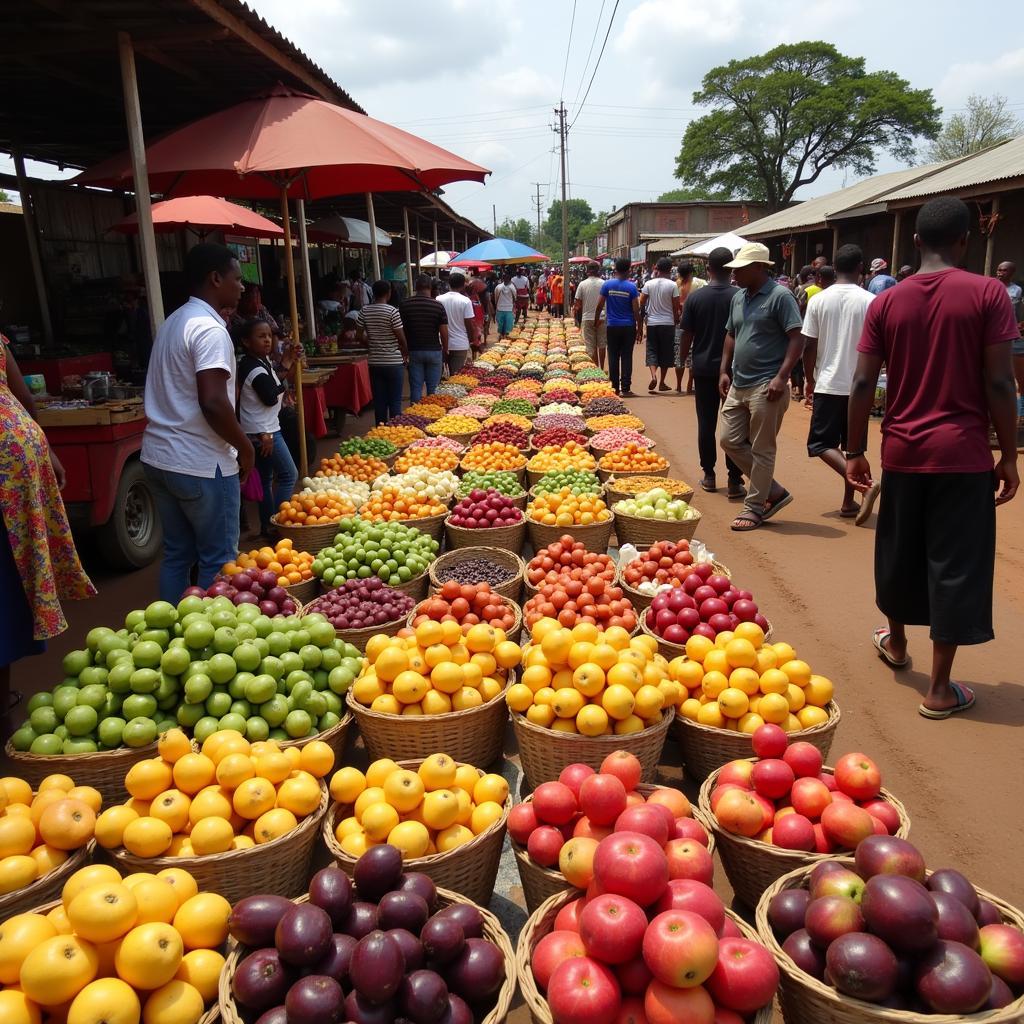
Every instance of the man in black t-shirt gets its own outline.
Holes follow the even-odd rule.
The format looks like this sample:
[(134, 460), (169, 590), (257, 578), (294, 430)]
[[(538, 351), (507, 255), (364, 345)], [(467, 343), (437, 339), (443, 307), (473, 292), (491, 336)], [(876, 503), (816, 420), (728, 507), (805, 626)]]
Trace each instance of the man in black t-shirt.
[[(698, 452), (704, 476), (699, 485), (707, 492), (716, 492), (716, 466), (718, 454), (716, 435), (721, 396), (719, 390), (719, 375), (727, 321), (733, 296), (738, 290), (731, 282), (731, 273), (725, 266), (734, 258), (728, 249), (719, 246), (708, 255), (710, 279), (708, 285), (690, 293), (684, 305), (681, 318), (680, 365), (684, 365), (688, 355), (692, 355), (692, 369), (698, 430)], [(746, 495), (740, 468), (726, 455), (728, 478), (728, 496), (730, 500), (742, 500)]]
[(427, 396), (434, 393), (441, 378), (443, 363), (447, 360), (448, 346), (448, 321), (444, 306), (431, 296), (433, 280), (429, 275), (420, 275), (415, 282), (415, 295), (402, 303), (399, 310), (409, 351), (408, 369), (410, 386), (410, 400), (414, 403), (421, 400), (425, 383)]

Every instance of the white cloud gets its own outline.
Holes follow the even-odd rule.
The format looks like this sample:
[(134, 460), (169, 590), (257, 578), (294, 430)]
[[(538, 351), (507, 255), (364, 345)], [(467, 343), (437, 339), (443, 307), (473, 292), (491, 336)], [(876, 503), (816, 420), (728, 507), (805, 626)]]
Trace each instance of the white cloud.
[(474, 162), (486, 167), (493, 171), (498, 171), (510, 166), (516, 158), (515, 153), (509, 148), (501, 143), (492, 141), (477, 145), (471, 152), (470, 159)]
[(1019, 99), (1024, 90), (1024, 48), (1003, 52), (993, 59), (952, 64), (935, 89), (941, 103), (961, 105), (971, 93), (986, 95), (995, 92)]

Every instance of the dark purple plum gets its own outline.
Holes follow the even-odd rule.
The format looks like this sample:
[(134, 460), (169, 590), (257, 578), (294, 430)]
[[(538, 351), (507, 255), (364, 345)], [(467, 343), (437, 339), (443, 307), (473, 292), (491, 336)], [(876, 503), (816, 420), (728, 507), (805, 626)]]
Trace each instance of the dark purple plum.
[(407, 872), (402, 875), (397, 888), (402, 892), (414, 892), (422, 898), (427, 904), (429, 913), (432, 914), (436, 911), (437, 897), (436, 885), (429, 876), (420, 872)]
[(454, 993), (449, 993), (448, 1005), (437, 1024), (474, 1024), (474, 1016), (466, 1002)]
[(236, 1001), (244, 1007), (257, 1012), (261, 1012), (282, 1004), (294, 978), (287, 965), (283, 963), (276, 948), (264, 948), (253, 952), (239, 962), (232, 980), (232, 990)]
[(982, 1009), (986, 1010), (1002, 1008), (1008, 1005), (1014, 1001), (1015, 997), (1012, 991), (1006, 983), (999, 977), (993, 974), (991, 988), (989, 996)]
[(805, 914), (811, 898), (808, 890), (799, 888), (781, 890), (769, 903), (767, 915), (775, 936), (780, 942), (796, 931), (804, 927)]
[(346, 919), (353, 901), (352, 884), (347, 874), (339, 868), (332, 866), (318, 871), (309, 882), (309, 902), (328, 913), (334, 927), (340, 926)]
[(897, 960), (892, 950), (886, 943), (876, 936), (862, 932), (844, 934), (829, 946), (826, 956), (826, 966), (828, 974), (836, 988), (842, 993), (870, 1002), (876, 1002), (890, 997), (895, 990), (898, 978)]
[(977, 953), (958, 942), (940, 941), (920, 959), (915, 987), (919, 996), (933, 1012), (949, 1014), (971, 1014), (982, 1008), (992, 992), (992, 978), (990, 970)]
[(461, 954), (445, 968), (444, 976), (449, 988), (468, 1002), (476, 1004), (486, 1001), (498, 991), (505, 980), (506, 967), (503, 955), (497, 946), (482, 938), (468, 938)]
[(464, 903), (455, 903), (440, 911), (434, 916), (441, 916), (457, 920), (462, 927), (466, 938), (483, 938), (483, 919), (478, 909), (474, 906)]
[(352, 954), (357, 943), (356, 939), (346, 934), (336, 933), (332, 936), (332, 941), (325, 956), (308, 970), (308, 974), (320, 974), (333, 978), (340, 983), (343, 987), (347, 987), (349, 976), (349, 967)]
[(1002, 915), (996, 906), (988, 900), (979, 898), (979, 907), (976, 916), (980, 928), (990, 924), (997, 924), (1002, 923)]
[(781, 948), (794, 962), (801, 970), (820, 981), (824, 980), (826, 963), (824, 951), (815, 946), (806, 930), (801, 928), (791, 933), (781, 944)]
[(322, 908), (307, 903), (292, 905), (279, 920), (275, 933), (275, 944), (284, 962), (299, 967), (312, 966), (326, 955), (332, 942), (333, 930), (329, 915)]
[(345, 997), (341, 987), (337, 981), (324, 975), (311, 975), (296, 981), (289, 990), (285, 1002), (288, 1024), (334, 1024), (341, 1019)]
[(880, 874), (903, 875), (924, 883), (926, 870), (924, 857), (914, 845), (899, 837), (887, 835), (872, 835), (861, 841), (856, 848), (855, 857), (855, 870), (865, 880)]
[(402, 952), (405, 968), (407, 973), (423, 968), (425, 958), (423, 945), (420, 939), (406, 929), (397, 928), (388, 930), (386, 934), (393, 938), (398, 944)]
[(348, 916), (339, 930), (359, 940), (377, 928), (377, 904), (361, 901), (352, 903)]
[(435, 914), (422, 928), (420, 936), (424, 951), (432, 962), (443, 965), (453, 961), (462, 951), (465, 944), (465, 935), (460, 923), (453, 918)]
[(397, 1000), (399, 1012), (415, 1024), (435, 1024), (447, 1009), (449, 993), (444, 980), (435, 972), (428, 970), (413, 971), (403, 980), (398, 992)]
[(937, 890), (930, 893), (938, 911), (938, 922), (937, 931), (940, 939), (957, 942), (977, 950), (979, 942), (979, 930), (978, 925), (971, 911), (954, 895), (946, 891)]
[(378, 903), (378, 927), (384, 930), (395, 928), (402, 928), (418, 935), (430, 915), (426, 901), (414, 892), (405, 892), (393, 891), (385, 894)]
[(972, 915), (976, 916), (979, 911), (980, 900), (972, 883), (960, 872), (954, 869), (942, 868), (933, 872), (926, 882), (927, 888), (934, 892), (944, 892), (954, 897), (966, 906)]
[(266, 1011), (257, 1018), (255, 1024), (287, 1024), (287, 1012), (284, 1005), (281, 1005)]
[(344, 1005), (344, 1019), (352, 1024), (393, 1024), (396, 1013), (396, 1007), (392, 1000), (381, 1003), (373, 1003), (354, 990), (346, 997)]
[(351, 959), (349, 971), (351, 983), (356, 991), (374, 1003), (385, 1003), (393, 998), (405, 974), (405, 964), (401, 949), (394, 938), (379, 930), (375, 930), (358, 942)]
[(276, 927), (281, 917), (295, 905), (291, 901), (279, 895), (264, 894), (246, 897), (236, 903), (229, 917), (228, 928), (230, 935), (237, 941), (247, 946), (258, 949), (274, 945)]
[(899, 953), (919, 953), (929, 949), (938, 941), (938, 911), (929, 891), (920, 883), (907, 877), (896, 875), (878, 875), (868, 880), (861, 901), (861, 909), (868, 931), (878, 936)]
[(385, 894), (397, 886), (402, 873), (402, 853), (397, 847), (385, 844), (372, 847), (359, 857), (353, 869), (353, 878), (359, 897), (365, 900), (377, 901)]

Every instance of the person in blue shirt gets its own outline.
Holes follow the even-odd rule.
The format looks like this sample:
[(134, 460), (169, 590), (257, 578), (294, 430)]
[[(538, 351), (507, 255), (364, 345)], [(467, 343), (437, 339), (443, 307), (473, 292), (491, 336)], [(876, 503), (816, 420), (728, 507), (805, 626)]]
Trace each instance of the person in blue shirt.
[(610, 379), (615, 393), (623, 397), (636, 397), (631, 387), (633, 348), (643, 342), (643, 325), (639, 304), (639, 292), (635, 283), (629, 279), (630, 263), (629, 258), (621, 257), (615, 261), (615, 276), (603, 283), (594, 316), (595, 332), (603, 309), (606, 309), (608, 366)]
[(869, 269), (870, 276), (866, 284), (867, 290), (873, 294), (877, 295), (898, 284), (897, 280), (888, 273), (888, 264), (883, 258), (876, 258), (871, 263)]

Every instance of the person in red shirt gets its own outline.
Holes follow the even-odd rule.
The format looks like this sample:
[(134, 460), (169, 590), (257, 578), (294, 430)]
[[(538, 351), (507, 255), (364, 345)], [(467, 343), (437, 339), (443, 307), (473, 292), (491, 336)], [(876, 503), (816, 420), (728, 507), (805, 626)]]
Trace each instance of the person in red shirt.
[[(972, 688), (949, 679), (958, 646), (991, 641), (996, 507), (1012, 499), (1018, 488), (1015, 387), (1010, 345), (1019, 335), (1008, 296), (1001, 282), (958, 269), (966, 253), (970, 222), (969, 207), (951, 196), (926, 202), (917, 215), (915, 242), (921, 257), (920, 271), (880, 294), (867, 309), (849, 405), (847, 479), (858, 491), (867, 492), (873, 483), (866, 455), (868, 420), (881, 364), (887, 367), (887, 406), (882, 425), (882, 503), (877, 525), (875, 552), (876, 603), (889, 624), (874, 631), (873, 642), (880, 657), (897, 670), (908, 664), (906, 625), (928, 625), (933, 646), (930, 687), (918, 711), (925, 718), (940, 719), (975, 705)], [(988, 437), (990, 418), (998, 438), (1000, 453), (994, 468)]]

